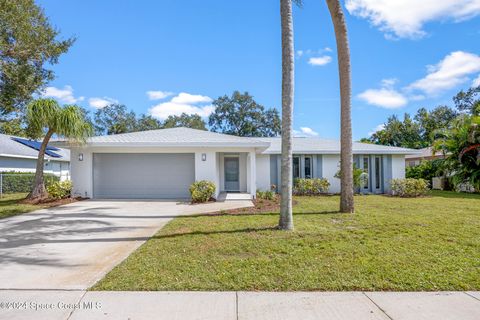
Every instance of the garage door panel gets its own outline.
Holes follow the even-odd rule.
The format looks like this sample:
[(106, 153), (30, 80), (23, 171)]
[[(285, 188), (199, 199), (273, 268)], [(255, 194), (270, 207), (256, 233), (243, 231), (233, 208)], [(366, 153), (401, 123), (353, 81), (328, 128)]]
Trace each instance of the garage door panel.
[(94, 198), (101, 198), (189, 198), (189, 193), (188, 188), (194, 181), (194, 154), (119, 154), (95, 153), (93, 159), (93, 164)]

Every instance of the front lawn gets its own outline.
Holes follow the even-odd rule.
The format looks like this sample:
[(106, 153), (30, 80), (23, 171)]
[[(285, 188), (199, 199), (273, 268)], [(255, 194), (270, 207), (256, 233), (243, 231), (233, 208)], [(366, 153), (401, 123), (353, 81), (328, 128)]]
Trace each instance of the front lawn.
[(359, 196), (355, 198), (357, 211), (354, 215), (337, 213), (339, 198), (335, 196), (329, 197), (297, 197), (297, 204), (294, 208), (295, 232), (285, 232), (274, 230), (278, 219), (278, 213), (249, 215), (184, 216), (176, 218), (94, 286), (94, 290), (348, 290), (480, 290), (480, 195), (462, 195), (446, 192), (434, 192), (429, 198), (405, 199), (382, 196)]
[(27, 194), (25, 193), (14, 193), (12, 194), (3, 194), (2, 198), (0, 198), (0, 219), (20, 214), (36, 210), (43, 208), (43, 206), (27, 204), (18, 203), (25, 198)]

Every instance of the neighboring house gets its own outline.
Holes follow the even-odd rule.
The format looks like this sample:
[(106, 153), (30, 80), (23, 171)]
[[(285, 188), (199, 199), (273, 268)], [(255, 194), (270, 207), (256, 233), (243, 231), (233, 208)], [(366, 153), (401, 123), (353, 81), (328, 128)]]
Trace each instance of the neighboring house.
[[(36, 163), (38, 156), (38, 148), (41, 146), (39, 142), (24, 138), (0, 134), (0, 172), (35, 172), (36, 168)], [(54, 174), (65, 180), (70, 178), (70, 151), (67, 149), (59, 148), (49, 145), (45, 157), (44, 172)]]
[(442, 152), (438, 151), (435, 153), (433, 153), (432, 147), (428, 147), (422, 149), (416, 150), (420, 153), (418, 154), (414, 154), (406, 155), (405, 158), (405, 163), (407, 167), (416, 166), (417, 166), (424, 160), (429, 160), (442, 159), (444, 158), (444, 154)]
[[(84, 146), (71, 147), (71, 172), (74, 188), (74, 194), (94, 198), (189, 198), (189, 185), (197, 180), (209, 180), (215, 183), (217, 197), (220, 192), (244, 192), (255, 196), (257, 189), (265, 190), (270, 188), (272, 184), (278, 186), (280, 181), (280, 138), (248, 138), (185, 128), (174, 128), (96, 137), (90, 138)], [(361, 192), (381, 193), (390, 191), (389, 181), (393, 178), (405, 178), (405, 154), (415, 153), (415, 150), (359, 143), (353, 143), (354, 155), (357, 166), (369, 172), (370, 181)], [(340, 192), (340, 180), (334, 177), (339, 168), (340, 150), (339, 142), (314, 138), (294, 138), (294, 177), (324, 177), (331, 183), (330, 192), (335, 193)]]

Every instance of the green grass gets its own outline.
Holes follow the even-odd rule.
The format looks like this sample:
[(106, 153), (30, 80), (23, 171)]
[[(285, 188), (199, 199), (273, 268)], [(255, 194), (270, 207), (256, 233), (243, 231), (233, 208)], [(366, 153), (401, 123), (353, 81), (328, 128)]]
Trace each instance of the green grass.
[(352, 290), (480, 290), (480, 196), (435, 191), (429, 198), (406, 199), (383, 196), (356, 196), (356, 214), (337, 214), (339, 200), (338, 196), (326, 197), (298, 197), (294, 211), (295, 232), (274, 231), (279, 214), (233, 215), (178, 217), (172, 221), (91, 289), (96, 290)]
[(0, 201), (0, 219), (20, 214), (40, 209), (44, 206), (25, 204), (21, 204), (18, 202), (26, 197), (26, 193), (15, 193), (13, 194), (4, 194)]

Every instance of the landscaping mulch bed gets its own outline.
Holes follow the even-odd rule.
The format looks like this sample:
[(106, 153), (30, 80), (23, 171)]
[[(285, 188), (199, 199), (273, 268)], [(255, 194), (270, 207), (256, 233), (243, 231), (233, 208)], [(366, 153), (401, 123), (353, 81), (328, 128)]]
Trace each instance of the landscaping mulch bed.
[(26, 204), (36, 205), (40, 205), (45, 208), (54, 207), (67, 204), (85, 200), (89, 198), (77, 197), (69, 197), (71, 198), (57, 199), (40, 199), (30, 200), (26, 199), (19, 201), (19, 203)]

